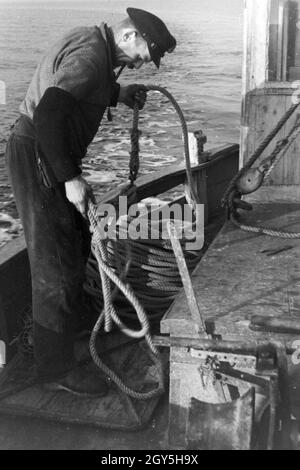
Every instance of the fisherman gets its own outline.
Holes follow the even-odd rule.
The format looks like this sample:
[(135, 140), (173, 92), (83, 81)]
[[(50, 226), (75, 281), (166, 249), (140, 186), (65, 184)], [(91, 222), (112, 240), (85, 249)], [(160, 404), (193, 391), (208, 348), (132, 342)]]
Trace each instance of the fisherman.
[(122, 103), (132, 108), (136, 99), (141, 110), (146, 100), (146, 86), (136, 84), (121, 87), (116, 81), (114, 69), (124, 66), (137, 69), (152, 60), (158, 69), (165, 52), (173, 52), (177, 42), (165, 25), (157, 16), (140, 9), (128, 8), (126, 18), (120, 23), (110, 26), (104, 23), (99, 26), (75, 28), (54, 45), (42, 59), (35, 72), (20, 110), (21, 114), (14, 125), (6, 148), (6, 160), (18, 210), (24, 229), (31, 269), (32, 287), (34, 353), (38, 380), (49, 390), (64, 390), (83, 396), (101, 396), (107, 393), (107, 384), (92, 364), (81, 366), (74, 360), (74, 344), (79, 320), (83, 307), (83, 284), (85, 277), (85, 266), (90, 250), (90, 233), (87, 222), (87, 209), (89, 200), (94, 200), (92, 189), (82, 176), (81, 162), (99, 127), (106, 108)]

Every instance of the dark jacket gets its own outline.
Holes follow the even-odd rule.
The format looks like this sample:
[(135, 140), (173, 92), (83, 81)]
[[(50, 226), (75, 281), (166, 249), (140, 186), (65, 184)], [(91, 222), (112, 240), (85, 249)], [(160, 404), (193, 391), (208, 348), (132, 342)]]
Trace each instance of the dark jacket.
[(96, 27), (88, 28), (77, 28), (73, 30), (51, 48), (49, 52), (44, 56), (35, 73), (25, 98), (20, 108), (21, 112), (33, 120), (37, 142), (41, 157), (46, 166), (50, 168), (52, 183), (66, 181), (81, 173), (80, 165), (88, 147), (97, 131), (104, 113), (107, 106), (116, 106), (119, 93), (119, 86), (116, 82), (112, 64), (114, 51), (112, 42), (109, 38), (109, 33), (104, 23), (100, 28)]

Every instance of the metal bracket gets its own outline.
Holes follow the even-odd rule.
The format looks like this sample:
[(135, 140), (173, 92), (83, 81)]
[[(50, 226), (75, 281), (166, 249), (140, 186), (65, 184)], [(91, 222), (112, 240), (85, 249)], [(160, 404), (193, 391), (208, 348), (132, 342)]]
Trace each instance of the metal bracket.
[(257, 365), (257, 359), (255, 356), (245, 355), (240, 355), (228, 353), (223, 353), (213, 352), (198, 350), (191, 348), (190, 353), (192, 357), (197, 358), (206, 362), (210, 358), (212, 358), (219, 362), (226, 362), (231, 366), (240, 369), (247, 370), (256, 371)]

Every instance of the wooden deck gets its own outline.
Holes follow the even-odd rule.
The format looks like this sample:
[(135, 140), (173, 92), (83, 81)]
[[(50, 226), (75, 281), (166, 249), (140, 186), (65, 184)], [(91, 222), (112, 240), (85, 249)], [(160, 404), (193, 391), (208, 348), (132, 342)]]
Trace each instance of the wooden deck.
[[(272, 335), (272, 339), (281, 339), (287, 343), (293, 340), (296, 336), (272, 334), (250, 331), (249, 326), (252, 315), (272, 316), (288, 319), (300, 319), (300, 240), (292, 240), (273, 238), (241, 231), (228, 221), (209, 249), (194, 273), (192, 280), (200, 310), (211, 332), (216, 335), (221, 335), (223, 339), (240, 341), (253, 339), (255, 341), (268, 340)], [(261, 225), (289, 231), (300, 231), (300, 204), (256, 204), (251, 214), (244, 216), (244, 222), (254, 225)], [(184, 293), (182, 292), (162, 321), (161, 332), (172, 336), (197, 338)], [(278, 252), (272, 255), (271, 251)]]
[[(273, 317), (286, 321), (300, 318), (300, 240), (292, 240), (273, 238), (242, 231), (227, 221), (204, 256), (193, 274), (192, 282), (197, 302), (206, 325), (207, 332), (215, 339), (256, 346), (262, 342), (279, 340), (289, 348), (298, 337), (294, 334), (288, 334), (254, 331), (250, 327), (252, 316)], [(170, 388), (169, 441), (171, 445), (184, 446), (189, 428), (189, 412), (192, 396), (201, 402), (217, 404), (228, 402), (228, 396), (220, 394), (220, 390), (212, 380), (205, 384), (203, 380), (203, 366), (205, 370), (205, 357), (214, 356), (215, 353), (202, 354), (197, 331), (187, 304), (185, 293), (182, 291), (161, 322), (161, 333), (171, 335), (166, 341), (170, 341)], [(255, 206), (252, 214), (243, 215), (245, 224), (260, 225), (290, 231), (300, 231), (300, 204), (260, 204)], [(290, 371), (290, 397), (292, 401), (292, 412), (295, 417), (300, 418), (299, 398), (300, 381), (299, 367), (293, 366)], [(241, 365), (237, 369), (256, 374), (257, 366), (255, 354), (250, 352), (248, 356), (234, 355), (234, 362)], [(246, 393), (252, 384), (245, 383), (239, 392)], [(258, 424), (261, 415), (258, 407), (255, 412), (255, 419)], [(255, 404), (263, 397), (257, 389)], [(224, 354), (225, 361), (228, 355)]]
[(111, 383), (108, 394), (102, 398), (82, 398), (63, 391), (51, 392), (46, 390), (36, 382), (33, 363), (18, 353), (0, 375), (0, 413), (33, 418), (41, 418), (60, 423), (88, 425), (113, 430), (134, 430), (139, 429), (148, 423), (164, 391), (162, 375), (162, 366), (152, 360), (148, 353), (147, 345), (143, 342), (135, 342), (103, 354), (104, 360), (124, 381), (128, 386), (137, 391), (143, 392), (156, 389), (159, 393), (150, 400), (139, 400), (131, 399)]
[[(20, 329), (19, 321), (27, 307), (31, 305), (31, 281), (28, 257), (24, 237), (19, 237), (0, 249), (0, 339), (6, 343), (7, 362), (11, 359), (16, 352), (14, 346), (11, 346)], [(238, 144), (229, 144), (201, 153), (201, 163), (192, 162), (192, 171), (195, 179), (201, 181), (201, 202), (205, 204), (208, 219), (215, 217), (220, 211), (220, 200), (231, 179), (238, 169), (239, 149)], [(160, 195), (180, 185), (184, 185), (186, 180), (185, 163), (177, 165), (172, 165), (164, 169), (148, 175), (138, 178), (136, 182), (137, 200), (140, 201), (146, 198)], [(121, 186), (103, 195), (97, 203), (111, 203), (117, 200), (122, 192)], [(184, 200), (183, 188), (180, 188), (181, 199)]]
[(81, 450), (110, 451), (112, 454), (114, 451), (147, 450), (168, 450), (166, 432), (168, 420), (168, 397), (166, 395), (159, 404), (153, 416), (148, 425), (138, 431), (120, 431), (97, 428), (93, 426), (73, 425), (54, 422), (38, 418), (30, 418), (15, 416), (10, 416), (2, 415), (0, 423), (0, 450)]

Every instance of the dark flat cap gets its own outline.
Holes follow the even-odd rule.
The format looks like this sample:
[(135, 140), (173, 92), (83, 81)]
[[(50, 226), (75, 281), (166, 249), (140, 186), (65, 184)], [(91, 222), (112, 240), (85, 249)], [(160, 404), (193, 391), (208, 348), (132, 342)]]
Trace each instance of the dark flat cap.
[(176, 46), (176, 40), (170, 33), (163, 21), (156, 16), (142, 9), (131, 8), (127, 8), (127, 13), (139, 32), (147, 43), (152, 60), (159, 69), (160, 59), (164, 56), (165, 52), (172, 52)]

